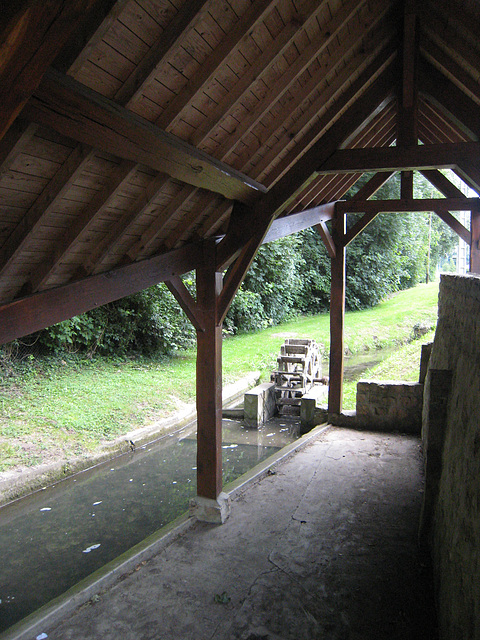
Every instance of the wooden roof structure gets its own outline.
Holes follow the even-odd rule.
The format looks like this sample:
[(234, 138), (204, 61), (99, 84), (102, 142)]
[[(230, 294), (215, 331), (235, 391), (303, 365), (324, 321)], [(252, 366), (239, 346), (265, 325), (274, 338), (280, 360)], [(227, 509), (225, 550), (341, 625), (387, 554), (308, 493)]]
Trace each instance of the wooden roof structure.
[[(218, 414), (219, 326), (261, 243), (315, 225), (332, 256), (332, 369), (331, 410), (341, 407), (342, 315), (345, 247), (380, 211), (433, 210), (471, 245), (471, 271), (480, 272), (478, 198), (466, 198), (438, 169), (451, 168), (480, 194), (480, 5), (472, 0), (138, 0), (18, 0), (3, 7), (0, 32), (0, 344), (165, 280), (197, 328), (200, 358), (213, 383), (204, 393), (206, 413), (212, 397)], [(421, 203), (413, 200), (413, 170), (420, 170), (445, 197)], [(400, 199), (381, 203), (368, 199), (396, 171), (402, 171)], [(351, 202), (337, 203), (365, 172), (376, 172)], [(185, 290), (179, 276), (194, 269), (197, 273), (197, 301)], [(465, 229), (450, 211), (472, 210), (472, 230)], [(362, 220), (345, 234), (345, 212), (364, 212)], [(215, 457), (215, 487), (198, 485), (201, 495), (218, 496), (218, 462)], [(208, 434), (198, 447), (211, 448)], [(332, 219), (331, 233), (324, 223)]]

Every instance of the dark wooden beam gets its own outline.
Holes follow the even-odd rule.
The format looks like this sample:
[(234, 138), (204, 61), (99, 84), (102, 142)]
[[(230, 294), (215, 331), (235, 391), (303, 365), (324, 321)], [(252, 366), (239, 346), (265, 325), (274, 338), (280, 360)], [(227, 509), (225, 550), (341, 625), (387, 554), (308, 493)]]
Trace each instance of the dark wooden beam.
[(331, 157), (318, 167), (318, 173), (356, 173), (360, 171), (401, 171), (420, 170), (434, 168), (453, 168), (457, 165), (465, 162), (476, 161), (480, 153), (480, 143), (474, 142), (460, 142), (462, 143), (419, 145), (411, 148), (389, 147), (382, 147), (358, 149), (344, 149), (336, 151)]
[(476, 165), (470, 162), (461, 162), (454, 170), (457, 175), (472, 189), (480, 195), (480, 171)]
[(175, 276), (165, 281), (165, 284), (177, 301), (197, 331), (205, 331), (205, 321), (193, 297), (187, 289), (180, 276)]
[(322, 222), (332, 219), (335, 208), (335, 203), (331, 202), (324, 205), (320, 205), (304, 211), (296, 213), (280, 218), (275, 219), (269, 229), (263, 240), (262, 244), (270, 242), (302, 230), (313, 227)]
[(203, 244), (189, 245), (168, 253), (78, 281), (53, 289), (49, 289), (25, 298), (20, 299), (0, 307), (0, 344), (6, 343), (92, 309), (140, 291), (153, 285), (197, 268), (203, 260)]
[(163, 131), (153, 124), (66, 76), (50, 70), (24, 109), (25, 116), (33, 121), (50, 127), (62, 134), (124, 159), (146, 165), (189, 184), (222, 194), (228, 198), (246, 202), (254, 201), (265, 189), (262, 185), (183, 141), (172, 134)]
[(335, 244), (331, 235), (325, 223), (326, 222), (321, 221), (315, 228), (319, 234), (327, 250), (328, 255), (332, 259), (336, 257), (336, 249)]
[(330, 345), (328, 414), (340, 414), (342, 409), (343, 387), (344, 351), (344, 327), (345, 305), (345, 249), (344, 245), (345, 225), (345, 214), (337, 209), (332, 222), (332, 236), (336, 250), (335, 256), (331, 262), (331, 285), (330, 308)]
[(98, 9), (104, 0), (67, 0), (63, 2), (49, 2), (42, 0), (15, 0), (15, 2), (2, 4), (2, 25), (0, 35), (0, 137), (1, 140), (39, 84), (45, 72), (60, 52), (72, 33), (79, 29), (82, 23), (94, 9)]
[(390, 179), (394, 172), (378, 172), (353, 195), (350, 201), (360, 201), (369, 199), (373, 195)]
[(196, 402), (197, 406), (197, 495), (214, 500), (218, 497), (222, 489), (222, 335), (222, 325), (218, 318), (217, 306), (222, 284), (222, 274), (217, 272), (215, 266), (215, 241), (207, 242), (201, 264), (197, 270), (197, 305), (205, 320), (205, 325), (202, 330), (197, 330)]
[(452, 198), (401, 200), (371, 200), (360, 202), (349, 201), (345, 202), (341, 201), (337, 203), (338, 209), (346, 213), (379, 213), (383, 212), (387, 213), (402, 212), (419, 212), (439, 210), (440, 211), (460, 211), (472, 209), (476, 210), (480, 208), (480, 198)]
[(445, 197), (458, 198), (464, 198), (465, 196), (458, 187), (457, 187), (443, 174), (437, 170), (424, 170), (420, 172), (438, 191), (440, 191)]
[(449, 211), (443, 210), (436, 210), (432, 210), (463, 240), (466, 244), (471, 245), (471, 234), (469, 230), (465, 228), (463, 224), (456, 219)]
[(345, 247), (352, 241), (365, 229), (368, 224), (373, 221), (376, 216), (381, 212), (378, 211), (371, 211), (371, 212), (364, 214), (362, 218), (357, 221), (346, 233), (343, 241)]

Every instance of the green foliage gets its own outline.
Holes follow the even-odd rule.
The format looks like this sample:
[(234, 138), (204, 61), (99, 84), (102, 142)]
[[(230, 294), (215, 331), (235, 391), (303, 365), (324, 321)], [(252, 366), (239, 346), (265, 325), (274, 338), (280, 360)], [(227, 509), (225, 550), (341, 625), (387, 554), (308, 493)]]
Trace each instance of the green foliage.
[(161, 284), (150, 288), (140, 293), (106, 305), (52, 326), (36, 334), (32, 339), (36, 346), (45, 352), (81, 352), (89, 354), (112, 355), (119, 356), (134, 352), (145, 354), (156, 352), (160, 354), (168, 354), (193, 346), (195, 337), (193, 327), (165, 285)]

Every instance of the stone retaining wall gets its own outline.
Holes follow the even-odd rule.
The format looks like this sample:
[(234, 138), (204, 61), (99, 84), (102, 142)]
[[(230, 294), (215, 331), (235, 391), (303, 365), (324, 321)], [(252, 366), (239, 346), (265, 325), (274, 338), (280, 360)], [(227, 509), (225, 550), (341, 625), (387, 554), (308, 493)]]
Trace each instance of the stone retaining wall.
[(423, 540), (431, 545), (438, 600), (438, 610), (441, 640), (480, 639), (480, 277), (445, 275), (441, 279), (439, 302), (439, 318), (425, 385), (422, 435), (426, 457), (426, 488), (421, 530)]
[(410, 382), (394, 381), (359, 381), (357, 385), (356, 404), (356, 421), (358, 426), (383, 431), (397, 430), (406, 433), (420, 434), (421, 428), (423, 393), (423, 384)]

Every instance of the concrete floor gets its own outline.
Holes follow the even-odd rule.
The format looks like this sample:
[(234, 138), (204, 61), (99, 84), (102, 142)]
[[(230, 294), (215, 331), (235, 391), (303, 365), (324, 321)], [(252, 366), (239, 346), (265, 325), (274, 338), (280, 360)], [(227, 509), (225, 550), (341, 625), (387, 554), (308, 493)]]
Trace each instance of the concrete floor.
[(271, 474), (249, 485), (233, 502), (231, 516), (223, 526), (198, 523), (156, 554), (85, 604), (41, 628), (49, 640), (129, 639), (136, 640), (294, 640), (327, 639), (331, 640), (436, 639), (431, 587), (427, 573), (418, 556), (416, 537), (422, 493), (422, 463), (419, 440), (413, 437), (330, 428), (301, 450), (273, 468)]

